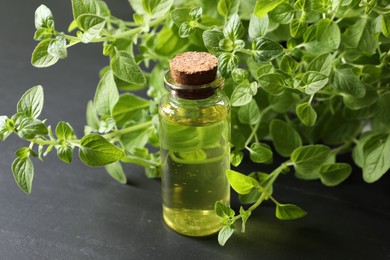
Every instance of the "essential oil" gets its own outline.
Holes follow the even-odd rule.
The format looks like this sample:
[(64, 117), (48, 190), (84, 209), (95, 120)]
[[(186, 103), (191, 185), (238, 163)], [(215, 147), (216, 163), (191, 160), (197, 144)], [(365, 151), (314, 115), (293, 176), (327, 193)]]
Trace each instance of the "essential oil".
[[(166, 74), (165, 85), (169, 93), (162, 99), (159, 110), (160, 116), (160, 135), (162, 180), (163, 217), (167, 225), (179, 233), (190, 236), (205, 236), (218, 232), (221, 227), (221, 220), (214, 211), (215, 202), (220, 201), (224, 203), (229, 203), (230, 197), (230, 190), (225, 171), (229, 168), (230, 111), (228, 100), (221, 90), (223, 86), (223, 79), (215, 74), (203, 75), (212, 68), (216, 71), (216, 67), (210, 66), (210, 61), (206, 59), (206, 69), (201, 66), (202, 60), (199, 56), (209, 58), (210, 54), (191, 52), (183, 54), (185, 57), (178, 56), (174, 59), (180, 58), (184, 60), (184, 64), (180, 64), (180, 69), (185, 71), (188, 60), (195, 60), (187, 69), (187, 73), (180, 72), (179, 78), (173, 79), (172, 74), (178, 72), (171, 66), (171, 71)], [(204, 72), (188, 76), (188, 70), (202, 72), (201, 67)], [(198, 79), (198, 77), (209, 77), (209, 79)]]

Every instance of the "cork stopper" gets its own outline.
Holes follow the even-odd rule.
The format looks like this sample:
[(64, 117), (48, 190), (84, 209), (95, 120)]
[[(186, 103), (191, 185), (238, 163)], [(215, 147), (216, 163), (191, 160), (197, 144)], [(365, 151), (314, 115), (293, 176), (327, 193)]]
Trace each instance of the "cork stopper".
[(170, 68), (172, 79), (176, 82), (180, 84), (187, 85), (199, 85), (206, 84), (212, 82), (216, 79), (217, 71), (217, 64), (218, 60), (215, 56), (205, 52), (184, 52), (186, 53), (179, 54), (172, 60), (170, 64)]

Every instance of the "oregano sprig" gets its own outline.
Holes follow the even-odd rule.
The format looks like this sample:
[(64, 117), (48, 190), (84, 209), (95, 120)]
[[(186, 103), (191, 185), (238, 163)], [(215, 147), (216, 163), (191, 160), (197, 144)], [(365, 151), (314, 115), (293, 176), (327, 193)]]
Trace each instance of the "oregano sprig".
[[(275, 203), (275, 216), (280, 219), (293, 219), (302, 217), (307, 213), (299, 207), (289, 203), (280, 203), (275, 198), (272, 187), (278, 176), (293, 167), (296, 178), (321, 181), (326, 187), (341, 184), (352, 172), (351, 164), (336, 161), (338, 153), (352, 152), (353, 162), (362, 169), (363, 179), (367, 182), (378, 181), (390, 168), (390, 120), (388, 114), (390, 106), (390, 7), (386, 0), (363, 1), (267, 0), (220, 0), (216, 2), (203, 0), (189, 2), (166, 0), (128, 0), (134, 13), (132, 21), (126, 21), (114, 16), (106, 3), (100, 0), (71, 0), (73, 19), (65, 33), (57, 28), (51, 10), (42, 4), (35, 12), (35, 39), (38, 43), (32, 55), (31, 63), (36, 67), (48, 67), (67, 57), (67, 50), (77, 44), (102, 44), (102, 53), (109, 58), (109, 64), (100, 71), (100, 79), (95, 95), (87, 105), (85, 134), (79, 139), (75, 136), (72, 126), (66, 122), (59, 122), (54, 130), (39, 118), (43, 105), (43, 90), (39, 85), (27, 91), (18, 103), (14, 116), (0, 116), (0, 138), (3, 142), (12, 133), (27, 141), (27, 145), (17, 150), (12, 169), (17, 183), (26, 193), (30, 193), (34, 174), (33, 157), (42, 159), (54, 149), (61, 160), (71, 163), (75, 149), (79, 151), (80, 159), (89, 166), (103, 166), (112, 177), (121, 183), (126, 183), (126, 178), (121, 163), (133, 163), (144, 167), (147, 177), (158, 177), (160, 164), (157, 111), (158, 103), (163, 94), (163, 77), (169, 61), (175, 54), (188, 50), (209, 51), (217, 56), (219, 72), (225, 79), (225, 92), (230, 97), (232, 117), (231, 164), (238, 167), (246, 158), (258, 164), (259, 170), (248, 175), (233, 171), (227, 171), (228, 180), (244, 205), (237, 210), (216, 201), (215, 211), (221, 218), (223, 227), (217, 238), (222, 246), (234, 232), (236, 221), (240, 219), (242, 232), (249, 226), (251, 213), (267, 199)], [(286, 161), (269, 173), (262, 172), (261, 165), (271, 163), (276, 153)], [(198, 140), (196, 136), (189, 136), (178, 128), (170, 138), (180, 137), (183, 147)], [(132, 91), (144, 89), (149, 98), (140, 97)]]

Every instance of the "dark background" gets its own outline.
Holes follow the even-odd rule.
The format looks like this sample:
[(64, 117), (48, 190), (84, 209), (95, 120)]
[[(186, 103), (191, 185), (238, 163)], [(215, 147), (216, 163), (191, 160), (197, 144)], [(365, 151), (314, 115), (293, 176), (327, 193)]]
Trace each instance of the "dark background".
[[(275, 218), (273, 204), (266, 204), (255, 211), (248, 222), (246, 234), (236, 232), (224, 247), (219, 247), (216, 236), (199, 239), (180, 236), (164, 225), (161, 215), (160, 181), (146, 179), (141, 168), (129, 165), (125, 167), (130, 185), (119, 185), (101, 168), (88, 168), (81, 163), (76, 156), (71, 164), (66, 164), (57, 159), (54, 152), (42, 161), (34, 160), (35, 174), (31, 196), (25, 195), (17, 186), (12, 175), (11, 168), (15, 150), (26, 143), (16, 137), (11, 137), (0, 145), (0, 259), (213, 259), (390, 259), (390, 253), (390, 175), (386, 175), (377, 183), (369, 184), (363, 183), (360, 170), (356, 169), (348, 181), (335, 188), (327, 188), (317, 181), (300, 181), (294, 178), (292, 173), (279, 178), (274, 188), (274, 195), (280, 202), (297, 204), (310, 212), (307, 217), (294, 221), (280, 221)], [(38, 84), (43, 85), (45, 93), (45, 106), (41, 118), (47, 118), (47, 123), (55, 126), (59, 120), (68, 121), (74, 128), (78, 136), (82, 136), (85, 123), (85, 110), (88, 100), (93, 98), (98, 79), (98, 71), (109, 62), (101, 53), (103, 47), (99, 44), (87, 46), (80, 44), (68, 50), (68, 59), (59, 61), (55, 66), (39, 70), (31, 66), (30, 57), (36, 43), (33, 39), (35, 10), (41, 3), (47, 5), (53, 12), (57, 29), (65, 31), (72, 18), (71, 1), (31, 1), (14, 0), (2, 2), (0, 10), (0, 114), (10, 116), (15, 113), (17, 101), (27, 89)], [(108, 3), (114, 15), (131, 20), (131, 10), (126, 0), (118, 0)], [(246, 161), (241, 170), (247, 172), (263, 169)], [(237, 195), (233, 195), (233, 206), (238, 210)]]

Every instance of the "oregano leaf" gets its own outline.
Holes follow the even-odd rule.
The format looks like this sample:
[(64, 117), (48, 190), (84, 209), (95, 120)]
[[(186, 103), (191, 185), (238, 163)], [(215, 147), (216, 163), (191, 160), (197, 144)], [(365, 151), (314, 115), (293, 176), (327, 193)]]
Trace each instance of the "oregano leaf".
[(224, 246), (227, 241), (232, 235), (234, 232), (234, 225), (224, 225), (220, 231), (219, 230), (218, 237), (218, 241), (221, 246)]
[(82, 35), (82, 42), (84, 43), (88, 43), (94, 39), (99, 37), (106, 24), (106, 22), (105, 18), (96, 15), (86, 14), (81, 14), (77, 19), (77, 24), (80, 29), (84, 31)]
[(296, 130), (291, 126), (283, 121), (278, 119), (273, 119), (270, 124), (270, 132), (276, 151), (281, 155), (285, 157), (289, 157), (294, 150), (302, 145), (302, 141), (300, 136)]
[(323, 184), (327, 186), (335, 186), (339, 184), (349, 177), (352, 171), (352, 166), (346, 163), (336, 163), (332, 164), (326, 164), (320, 167), (320, 179)]
[(26, 157), (22, 158), (18, 157), (14, 161), (12, 165), (12, 170), (14, 177), (15, 180), (18, 185), (25, 193), (29, 194), (31, 193), (32, 183), (34, 175), (34, 167), (32, 162), (30, 158)]
[(113, 72), (115, 76), (116, 76), (120, 79), (127, 82), (139, 85), (141, 85), (145, 84), (146, 80), (144, 75), (132, 56), (128, 53), (124, 51), (117, 51), (114, 56), (111, 60), (110, 65)]
[(301, 208), (295, 205), (291, 204), (277, 204), (276, 206), (276, 210), (275, 214), (278, 219), (283, 220), (292, 220), (304, 217), (308, 213)]
[(254, 188), (259, 186), (259, 183), (253, 178), (245, 175), (236, 171), (231, 170), (227, 170), (226, 174), (229, 182), (233, 189), (239, 194), (247, 194)]
[(272, 161), (273, 153), (269, 146), (263, 143), (254, 142), (256, 143), (252, 143), (249, 149), (250, 154), (250, 158), (253, 162), (258, 163), (269, 163)]
[(103, 76), (99, 82), (96, 90), (94, 99), (93, 103), (95, 107), (96, 111), (99, 115), (111, 116), (113, 109), (119, 98), (119, 93), (117, 89), (112, 70), (108, 70)]
[(44, 94), (42, 86), (38, 85), (32, 88), (31, 88), (24, 93), (20, 99), (17, 105), (17, 112), (22, 114), (28, 117), (35, 118), (37, 118), (41, 113), (43, 107), (44, 101)]
[(271, 11), (279, 5), (285, 1), (283, 0), (257, 0), (256, 3), (254, 10), (254, 14), (260, 18), (261, 18)]
[(54, 29), (54, 21), (52, 13), (50, 9), (44, 5), (42, 4), (36, 9), (35, 14), (35, 27), (37, 30), (42, 29)]
[(91, 134), (84, 136), (81, 140), (80, 145), (79, 156), (83, 163), (89, 166), (103, 166), (112, 163), (121, 159), (124, 155), (123, 151), (109, 142), (101, 136), (96, 134)]
[(126, 176), (123, 170), (122, 166), (120, 162), (115, 162), (105, 166), (105, 168), (109, 175), (118, 182), (122, 184), (126, 184), (127, 180)]
[(55, 64), (59, 59), (59, 58), (49, 54), (48, 50), (49, 46), (54, 40), (55, 39), (47, 39), (42, 41), (37, 45), (32, 54), (31, 62), (33, 66), (40, 68), (44, 67), (48, 67)]
[(296, 113), (301, 122), (305, 125), (309, 127), (314, 126), (314, 125), (316, 122), (317, 118), (317, 114), (315, 110), (311, 105), (310, 103), (306, 102), (299, 104), (296, 107)]
[(231, 16), (225, 25), (224, 29), (223, 30), (224, 36), (232, 40), (233, 41), (237, 39), (240, 39), (244, 34), (244, 28), (242, 23), (238, 15), (239, 14), (235, 14)]

